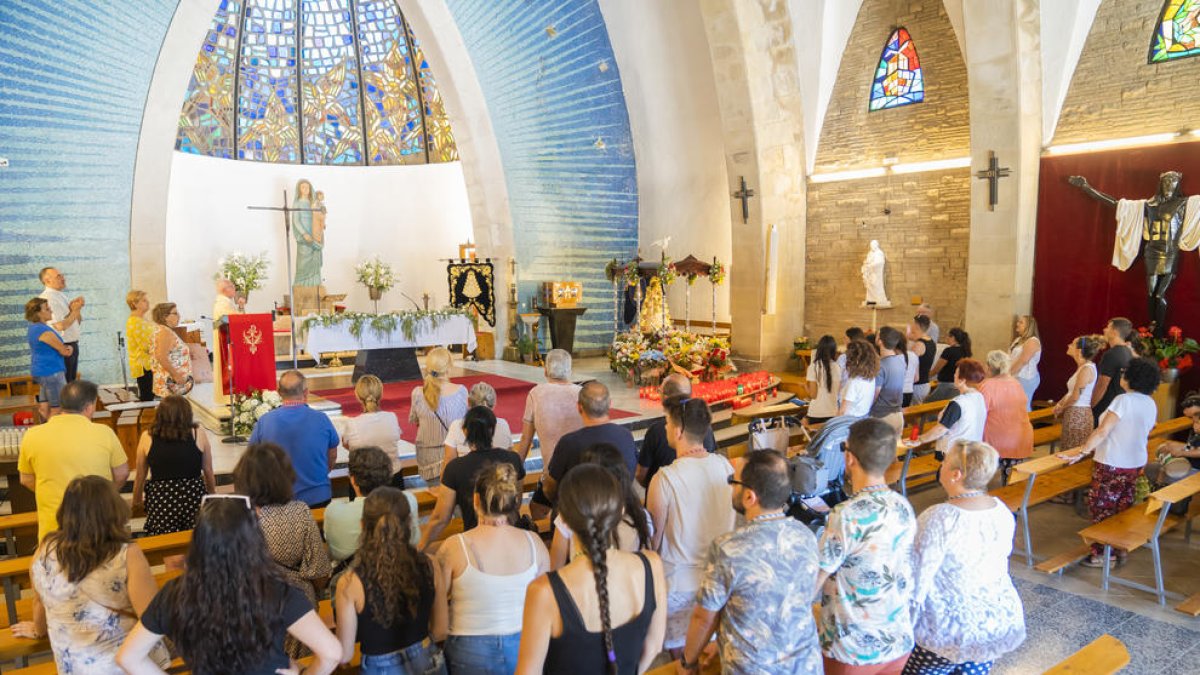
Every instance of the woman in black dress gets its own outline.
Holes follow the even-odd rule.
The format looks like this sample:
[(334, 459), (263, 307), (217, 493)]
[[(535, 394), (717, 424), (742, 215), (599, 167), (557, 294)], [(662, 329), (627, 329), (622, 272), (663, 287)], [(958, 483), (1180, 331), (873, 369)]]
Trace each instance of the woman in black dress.
[(216, 492), (210, 447), (205, 433), (193, 420), (191, 405), (182, 395), (169, 395), (160, 402), (154, 423), (149, 431), (142, 434), (137, 451), (137, 464), (133, 495), (134, 505), (144, 504), (146, 513), (144, 534), (155, 535), (193, 529), (202, 498), (207, 494)]

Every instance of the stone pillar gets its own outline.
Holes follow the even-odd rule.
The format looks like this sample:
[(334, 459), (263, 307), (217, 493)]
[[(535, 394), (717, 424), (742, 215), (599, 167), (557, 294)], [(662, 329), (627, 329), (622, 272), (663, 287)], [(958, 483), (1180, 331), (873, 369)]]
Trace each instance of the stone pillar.
[[(792, 339), (803, 327), (806, 192), (803, 143), (803, 120), (796, 60), (788, 4), (766, 0), (701, 0), (713, 64), (720, 110), (730, 193), (736, 191), (743, 176), (755, 195), (750, 201), (749, 223), (743, 223), (740, 201), (730, 199), (729, 211), (733, 236), (729, 283), (734, 355), (747, 367), (777, 370), (787, 365)], [(770, 224), (779, 229), (777, 297), (773, 314), (764, 313), (767, 256), (766, 239)]]
[(989, 211), (988, 181), (972, 177), (969, 260), (965, 327), (971, 335), (977, 356), (1010, 343), (1014, 315), (1028, 313), (1031, 305), (1042, 121), (1039, 0), (989, 0), (985, 2), (947, 0), (962, 3), (969, 88), (972, 172), (987, 168), (989, 150), (995, 152), (1001, 167), (1011, 168), (1011, 176), (1000, 179), (999, 203)]

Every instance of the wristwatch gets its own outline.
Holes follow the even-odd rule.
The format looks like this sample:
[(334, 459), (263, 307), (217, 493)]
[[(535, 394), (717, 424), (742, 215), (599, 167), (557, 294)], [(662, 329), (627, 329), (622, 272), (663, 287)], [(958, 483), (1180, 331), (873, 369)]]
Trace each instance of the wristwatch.
[(686, 657), (682, 651), (680, 652), (679, 662), (682, 668), (689, 671), (693, 670), (697, 670), (699, 667), (699, 662), (700, 658), (698, 654), (696, 661), (689, 663), (686, 659)]

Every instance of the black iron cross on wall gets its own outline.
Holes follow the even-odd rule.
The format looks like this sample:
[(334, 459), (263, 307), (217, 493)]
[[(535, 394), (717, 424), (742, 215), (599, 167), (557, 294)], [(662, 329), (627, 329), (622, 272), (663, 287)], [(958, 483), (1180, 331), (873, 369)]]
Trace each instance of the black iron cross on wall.
[(975, 173), (976, 178), (989, 181), (989, 198), (988, 205), (989, 211), (993, 211), (998, 202), (998, 195), (999, 179), (1010, 176), (1011, 172), (1010, 168), (1001, 168), (994, 152), (989, 150), (988, 161), (988, 168)]
[(747, 187), (744, 175), (740, 179), (740, 189), (731, 195), (740, 200), (742, 204), (742, 214), (744, 223), (748, 223), (748, 218), (749, 214), (748, 207), (748, 200), (756, 194), (754, 190)]

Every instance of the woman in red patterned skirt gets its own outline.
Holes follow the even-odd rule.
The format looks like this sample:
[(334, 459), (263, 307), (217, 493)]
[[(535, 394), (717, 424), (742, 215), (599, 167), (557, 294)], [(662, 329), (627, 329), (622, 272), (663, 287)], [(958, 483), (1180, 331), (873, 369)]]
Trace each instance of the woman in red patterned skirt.
[(1097, 369), (1093, 359), (1106, 344), (1102, 336), (1096, 335), (1078, 336), (1067, 345), (1067, 355), (1076, 362), (1076, 370), (1068, 381), (1066, 395), (1055, 405), (1054, 412), (1055, 416), (1061, 419), (1062, 429), (1060, 444), (1063, 449), (1071, 449), (1082, 445), (1094, 429), (1094, 422), (1091, 406), (1092, 393), (1097, 381)]
[[(1136, 482), (1148, 460), (1148, 436), (1156, 421), (1157, 408), (1151, 395), (1157, 388), (1162, 377), (1158, 365), (1151, 359), (1141, 357), (1131, 360), (1120, 380), (1124, 393), (1116, 397), (1102, 416), (1098, 427), (1078, 450), (1070, 450), (1057, 455), (1073, 464), (1095, 451), (1092, 482), (1087, 501), (1092, 522), (1100, 522), (1133, 505)], [(1091, 567), (1103, 566), (1103, 546), (1092, 544), (1092, 553), (1082, 564)], [(1124, 562), (1124, 552), (1117, 551), (1116, 562)]]

